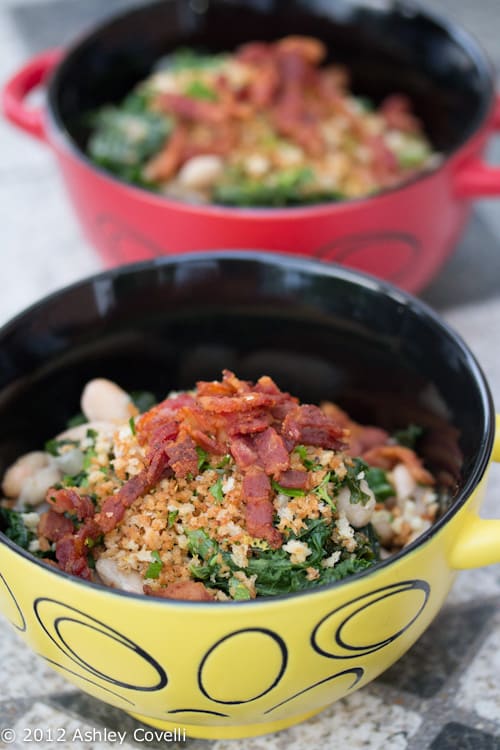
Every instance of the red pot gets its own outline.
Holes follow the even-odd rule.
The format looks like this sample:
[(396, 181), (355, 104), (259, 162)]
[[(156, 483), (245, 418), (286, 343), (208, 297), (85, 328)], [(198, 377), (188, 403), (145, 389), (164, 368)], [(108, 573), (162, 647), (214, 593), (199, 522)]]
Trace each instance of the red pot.
[[(308, 255), (345, 264), (389, 280), (412, 292), (418, 291), (435, 276), (451, 252), (467, 218), (473, 198), (500, 194), (500, 169), (487, 166), (480, 158), (488, 139), (500, 125), (500, 98), (495, 94), (491, 70), (482, 50), (464, 30), (403, 3), (374, 3), (309, 0), (257, 4), (249, 0), (213, 0), (202, 13), (200, 4), (164, 0), (126, 13), (101, 25), (65, 53), (51, 50), (32, 59), (8, 81), (3, 91), (4, 114), (17, 126), (49, 144), (55, 152), (84, 231), (108, 265), (199, 249), (260, 248)], [(173, 201), (123, 183), (94, 165), (84, 154), (85, 132), (81, 125), (82, 113), (123, 95), (138, 81), (146, 76), (157, 58), (179, 45), (202, 45), (213, 50), (230, 49), (248, 39), (271, 39), (290, 33), (308, 33), (324, 39), (336, 59), (350, 66), (355, 90), (377, 98), (399, 90), (408, 93), (444, 159), (438, 167), (394, 189), (369, 198), (287, 209), (245, 209), (194, 205)], [(48, 83), (48, 103), (44, 109), (29, 109), (24, 101), (28, 94), (43, 83)]]

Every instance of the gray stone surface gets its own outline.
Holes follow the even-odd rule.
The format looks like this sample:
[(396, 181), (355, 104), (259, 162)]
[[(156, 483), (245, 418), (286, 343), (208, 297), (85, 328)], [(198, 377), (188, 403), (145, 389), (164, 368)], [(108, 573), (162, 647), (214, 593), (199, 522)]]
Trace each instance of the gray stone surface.
[[(500, 565), (459, 574), (445, 610), (409, 654), (380, 680), (300, 726), (271, 737), (246, 741), (190, 742), (191, 750), (285, 750), (298, 750), (307, 747), (383, 750), (498, 750), (500, 746), (500, 618)], [(80, 233), (48, 149), (19, 134), (0, 119), (0, 184), (1, 270), (4, 281), (0, 298), (0, 323), (42, 295), (100, 268), (100, 261)], [(485, 369), (496, 403), (500, 405), (500, 359), (498, 348), (500, 325), (500, 200), (478, 202), (471, 221), (448, 265), (423, 295), (467, 341)], [(9, 747), (24, 747), (23, 730), (31, 727), (64, 728), (67, 738), (76, 730), (127, 727), (126, 748), (145, 746), (133, 742), (134, 721), (121, 712), (78, 692), (22, 646), (5, 621), (0, 619), (0, 729), (9, 726), (17, 730), (18, 740)], [(6, 78), (28, 55), (42, 48), (62, 43), (99, 17), (125, 5), (125, 0), (0, 0), (0, 81)], [(459, 21), (482, 41), (500, 72), (500, 0), (434, 0), (429, 6)], [(493, 467), (483, 513), (489, 517), (500, 517), (500, 468)], [(56, 744), (48, 740), (37, 744), (42, 748), (98, 749), (112, 746), (96, 737), (93, 741), (74, 741)], [(490, 159), (500, 163), (500, 138), (490, 148)]]

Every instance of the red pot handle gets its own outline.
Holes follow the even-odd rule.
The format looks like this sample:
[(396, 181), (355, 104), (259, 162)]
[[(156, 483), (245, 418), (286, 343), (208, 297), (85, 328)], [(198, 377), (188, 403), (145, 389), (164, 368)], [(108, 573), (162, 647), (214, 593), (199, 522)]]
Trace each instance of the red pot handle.
[(26, 107), (25, 100), (29, 94), (46, 80), (62, 57), (62, 50), (58, 49), (45, 51), (34, 57), (12, 76), (3, 87), (1, 101), (4, 113), (8, 120), (31, 135), (43, 141), (46, 140), (43, 109)]
[[(455, 180), (455, 187), (457, 195), (462, 198), (468, 198), (492, 196), (496, 196), (500, 195), (500, 167), (491, 167), (479, 158), (473, 158), (463, 163), (458, 169)], [(497, 95), (490, 126), (491, 132), (500, 131), (500, 94)]]

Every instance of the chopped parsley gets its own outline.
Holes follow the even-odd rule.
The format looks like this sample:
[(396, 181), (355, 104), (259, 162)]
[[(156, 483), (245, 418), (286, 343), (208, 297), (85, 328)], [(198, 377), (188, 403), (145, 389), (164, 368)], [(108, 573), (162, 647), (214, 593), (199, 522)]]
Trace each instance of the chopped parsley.
[(151, 552), (152, 562), (150, 563), (145, 575), (145, 578), (158, 579), (162, 569), (163, 563), (160, 557), (159, 552), (155, 550)]
[(196, 452), (198, 456), (198, 472), (201, 473), (210, 466), (209, 461), (209, 456), (208, 452), (203, 449), (199, 446), (196, 446)]
[(170, 528), (173, 526), (179, 514), (179, 510), (172, 510), (174, 511), (169, 511), (167, 518), (167, 527)]
[(307, 450), (306, 446), (302, 445), (297, 445), (293, 451), (298, 454), (301, 459), (303, 465), (307, 470), (314, 471), (319, 469), (322, 466), (316, 462), (310, 460), (307, 456)]
[(329, 505), (334, 512), (336, 510), (336, 506), (333, 500), (328, 491), (328, 485), (331, 480), (331, 472), (328, 472), (325, 476), (321, 482), (313, 491), (318, 497)]
[(294, 497), (305, 496), (306, 494), (305, 490), (300, 489), (296, 488), (288, 488), (284, 487), (274, 480), (271, 481), (272, 487), (275, 491), (279, 493), (290, 497)]
[(215, 102), (218, 98), (216, 91), (208, 86), (200, 80), (194, 80), (186, 87), (185, 94), (188, 96), (200, 100)]
[(129, 418), (129, 424), (132, 435), (136, 436), (136, 431), (135, 420), (133, 416)]
[(217, 504), (222, 504), (224, 500), (224, 494), (222, 488), (222, 480), (220, 476), (214, 485), (209, 488), (209, 491), (215, 500)]

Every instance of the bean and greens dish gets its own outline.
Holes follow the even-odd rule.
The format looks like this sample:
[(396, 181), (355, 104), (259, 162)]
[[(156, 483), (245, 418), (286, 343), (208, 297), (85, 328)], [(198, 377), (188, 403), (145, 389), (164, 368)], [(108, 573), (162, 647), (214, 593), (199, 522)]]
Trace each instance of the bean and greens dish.
[(128, 394), (112, 382), (101, 378), (89, 382), (82, 393), (81, 413), (66, 430), (46, 443), (44, 450), (24, 454), (4, 474), (2, 486), (4, 497), (0, 504), (0, 527), (13, 541), (50, 565), (78, 577), (131, 592), (170, 599), (218, 601), (244, 600), (294, 592), (330, 583), (367, 569), (406, 546), (431, 526), (440, 510), (435, 480), (413, 448), (422, 431), (414, 424), (391, 435), (381, 428), (358, 424), (334, 403), (302, 404), (264, 375), (255, 383), (238, 379), (232, 372), (224, 371), (221, 381), (199, 382), (193, 391), (172, 393), (158, 405), (149, 393)]
[(368, 196), (399, 184), (440, 161), (406, 95), (394, 92), (378, 104), (352, 92), (347, 68), (326, 62), (326, 45), (314, 37), (289, 36), (274, 42), (251, 42), (228, 54), (208, 54), (181, 48), (160, 61), (153, 73), (120, 102), (103, 106), (87, 118), (91, 132), (86, 150), (94, 162), (125, 181), (182, 201), (244, 207), (258, 206), (269, 207), (300, 205)]

